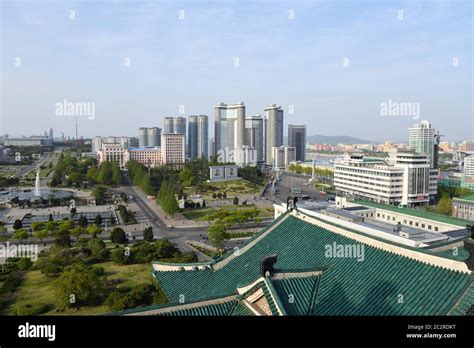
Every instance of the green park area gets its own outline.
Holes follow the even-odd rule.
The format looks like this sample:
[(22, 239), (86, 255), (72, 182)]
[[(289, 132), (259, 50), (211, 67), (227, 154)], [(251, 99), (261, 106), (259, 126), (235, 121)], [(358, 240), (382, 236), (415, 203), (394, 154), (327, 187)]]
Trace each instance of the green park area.
[[(6, 313), (1, 314), (14, 315), (26, 308), (33, 308), (42, 306), (47, 309), (41, 315), (95, 315), (108, 313), (112, 310), (106, 304), (99, 304), (95, 306), (83, 306), (78, 310), (75, 308), (69, 308), (59, 312), (55, 309), (60, 307), (55, 294), (55, 289), (56, 283), (48, 276), (44, 274), (39, 270), (33, 270), (25, 273), (22, 284), (13, 297), (13, 302)], [(151, 264), (117, 265), (110, 261), (98, 264), (104, 271), (104, 277), (108, 279), (120, 279), (120, 284), (116, 287), (130, 288), (137, 284), (152, 283)]]
[(232, 198), (237, 195), (256, 195), (260, 193), (263, 189), (263, 185), (257, 184), (252, 183), (244, 179), (234, 180), (221, 182), (203, 183), (198, 186), (187, 187), (184, 189), (184, 193), (189, 195), (192, 194), (199, 194), (202, 198), (208, 200), (217, 198), (212, 195), (216, 195), (219, 193), (223, 194), (226, 193), (227, 198)]
[(243, 211), (248, 211), (256, 209), (258, 212), (258, 217), (265, 218), (272, 217), (274, 213), (272, 208), (259, 208), (253, 205), (247, 206), (237, 206), (230, 205), (226, 206), (222, 206), (217, 208), (212, 207), (200, 208), (196, 208), (186, 209), (182, 211), (182, 214), (186, 219), (196, 221), (207, 221), (207, 217), (212, 214), (221, 211), (225, 211), (230, 213), (234, 212), (238, 210)]
[(145, 229), (143, 236), (145, 240), (130, 244), (123, 229), (114, 226), (110, 232), (109, 239), (105, 241), (95, 237), (103, 232), (99, 225), (91, 224), (87, 228), (68, 220), (59, 222), (35, 223), (31, 231), (17, 226), (12, 239), (20, 242), (33, 235), (42, 241), (46, 236), (54, 237), (54, 244), (40, 252), (36, 261), (29, 258), (9, 258), (5, 264), (0, 267), (0, 315), (95, 315), (168, 302), (158, 283), (152, 277), (151, 261), (187, 263), (198, 261), (195, 253), (183, 253), (174, 244), (164, 239), (154, 240), (151, 228)]

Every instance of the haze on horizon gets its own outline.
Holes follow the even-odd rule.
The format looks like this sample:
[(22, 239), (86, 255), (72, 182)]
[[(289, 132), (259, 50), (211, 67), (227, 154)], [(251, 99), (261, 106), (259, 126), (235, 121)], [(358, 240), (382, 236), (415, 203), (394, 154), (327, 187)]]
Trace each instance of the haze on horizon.
[[(79, 118), (79, 135), (86, 137), (97, 135), (137, 135), (139, 126), (162, 126), (164, 117), (179, 115), (180, 105), (184, 106), (184, 115), (205, 114), (210, 117), (210, 138), (213, 134), (214, 106), (219, 103), (245, 102), (248, 115), (262, 114), (265, 106), (276, 103), (285, 109), (285, 134), (287, 124), (307, 124), (307, 135), (348, 135), (374, 141), (408, 141), (408, 127), (426, 118), (443, 136), (442, 140), (456, 141), (474, 138), (472, 42), (473, 38), (471, 1), (323, 1), (227, 1), (219, 3), (185, 1), (177, 4), (166, 1), (105, 1), (17, 2), (8, 0), (1, 3), (1, 101), (0, 134), (8, 133), (12, 136), (37, 134), (52, 126), (57, 137), (62, 130), (67, 135), (74, 136), (74, 117), (55, 115), (55, 104), (64, 100), (95, 103), (95, 119)], [(381, 116), (380, 104), (389, 101), (420, 103), (420, 118), (405, 116)], [(295, 114), (287, 112), (291, 105)]]

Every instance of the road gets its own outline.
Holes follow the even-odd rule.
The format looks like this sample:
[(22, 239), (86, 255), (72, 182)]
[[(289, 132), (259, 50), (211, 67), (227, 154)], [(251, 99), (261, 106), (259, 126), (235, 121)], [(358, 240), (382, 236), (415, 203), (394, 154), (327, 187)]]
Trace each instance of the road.
[[(306, 195), (310, 197), (310, 199), (317, 201), (323, 201), (333, 196), (329, 194), (324, 195), (320, 193), (314, 189), (313, 185), (309, 184), (308, 185), (310, 177), (284, 172), (280, 172), (280, 181), (277, 182), (275, 186), (275, 194), (271, 194), (271, 188), (268, 188), (265, 192), (264, 197), (269, 200), (273, 201), (275, 203), (281, 203), (286, 202), (288, 196), (296, 196), (301, 197), (302, 195)], [(297, 188), (301, 189), (301, 193), (297, 194), (291, 193), (291, 188)]]

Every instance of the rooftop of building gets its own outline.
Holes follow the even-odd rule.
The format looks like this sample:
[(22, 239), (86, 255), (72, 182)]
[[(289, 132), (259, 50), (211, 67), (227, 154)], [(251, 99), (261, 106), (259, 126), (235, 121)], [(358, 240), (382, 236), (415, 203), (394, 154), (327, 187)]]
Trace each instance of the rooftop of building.
[[(284, 213), (272, 223), (246, 242), (237, 252), (228, 253), (218, 260), (207, 263), (172, 265), (160, 262), (153, 262), (153, 274), (165, 293), (169, 304), (136, 309), (117, 314), (160, 315), (375, 315), (465, 315), (474, 305), (473, 275), (465, 263), (447, 254), (423, 251), (381, 240), (336, 224), (294, 211)], [(331, 258), (327, 250), (337, 246), (358, 248), (363, 251), (363, 259), (334, 253)], [(262, 260), (270, 255), (277, 256), (271, 271), (262, 273)]]
[(471, 225), (473, 223), (471, 221), (465, 220), (460, 219), (436, 213), (424, 211), (411, 208), (392, 205), (383, 204), (370, 201), (357, 199), (358, 200), (354, 200), (354, 203), (361, 205), (369, 206), (374, 208), (387, 210), (402, 214), (406, 214), (411, 216), (428, 219), (448, 224), (464, 227), (467, 225)]

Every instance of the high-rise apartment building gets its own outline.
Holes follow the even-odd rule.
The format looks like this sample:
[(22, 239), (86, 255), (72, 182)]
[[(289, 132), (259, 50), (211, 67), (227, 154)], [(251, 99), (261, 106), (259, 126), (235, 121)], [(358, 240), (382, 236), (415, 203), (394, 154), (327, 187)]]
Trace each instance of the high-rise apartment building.
[(220, 151), (235, 150), (241, 149), (244, 144), (245, 116), (245, 106), (243, 102), (235, 104), (227, 104), (221, 103), (214, 107), (215, 113), (215, 143), (216, 153)]
[(296, 161), (304, 162), (306, 159), (306, 125), (291, 125), (291, 123), (288, 127), (288, 146), (296, 148)]
[(164, 120), (164, 122), (163, 133), (168, 134), (174, 133), (174, 121), (172, 117), (166, 117)]
[(272, 152), (274, 147), (279, 147), (283, 145), (283, 109), (275, 104), (269, 106), (264, 109), (265, 115), (265, 149), (266, 147), (265, 162), (271, 166), (273, 162), (273, 154)]
[(246, 116), (245, 119), (244, 144), (254, 149), (256, 156), (255, 160), (258, 162), (264, 161), (264, 155), (265, 157), (264, 148), (264, 125), (263, 118), (259, 115), (254, 116)]
[(201, 158), (199, 157), (208, 158), (208, 118), (206, 115), (202, 115), (196, 116), (194, 115), (189, 117), (188, 126), (188, 156), (190, 159)]
[(437, 135), (435, 130), (427, 120), (419, 122), (421, 123), (409, 128), (409, 148), (417, 152), (417, 153), (426, 154), (430, 160), (430, 164), (431, 168), (438, 168), (438, 155), (439, 135)]
[(149, 147), (153, 147), (160, 146), (161, 144), (161, 129), (157, 127), (149, 127), (151, 128), (144, 127), (140, 127), (139, 130), (139, 144), (138, 144), (140, 148)]

